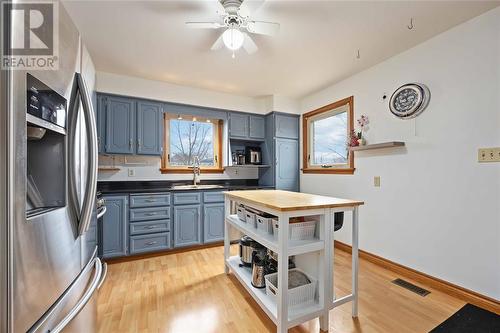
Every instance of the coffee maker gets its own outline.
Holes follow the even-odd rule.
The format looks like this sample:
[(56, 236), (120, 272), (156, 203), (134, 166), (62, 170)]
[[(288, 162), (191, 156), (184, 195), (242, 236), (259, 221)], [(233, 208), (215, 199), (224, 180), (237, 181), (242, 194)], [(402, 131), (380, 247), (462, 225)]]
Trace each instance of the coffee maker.
[(262, 160), (261, 149), (260, 147), (249, 147), (248, 145), (245, 149), (246, 163), (249, 164), (258, 165), (262, 164)]

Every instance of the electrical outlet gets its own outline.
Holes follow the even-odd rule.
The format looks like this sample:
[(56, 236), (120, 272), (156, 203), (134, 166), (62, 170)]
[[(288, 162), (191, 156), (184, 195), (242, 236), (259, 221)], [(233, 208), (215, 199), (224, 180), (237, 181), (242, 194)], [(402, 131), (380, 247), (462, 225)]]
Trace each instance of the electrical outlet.
[(381, 177), (379, 176), (375, 176), (374, 179), (374, 187), (380, 187), (381, 185)]
[(128, 176), (130, 177), (134, 177), (135, 175), (135, 169), (131, 168), (129, 168), (128, 171)]
[(478, 149), (478, 162), (482, 163), (489, 162), (500, 162), (500, 147), (496, 147), (498, 148), (482, 148)]

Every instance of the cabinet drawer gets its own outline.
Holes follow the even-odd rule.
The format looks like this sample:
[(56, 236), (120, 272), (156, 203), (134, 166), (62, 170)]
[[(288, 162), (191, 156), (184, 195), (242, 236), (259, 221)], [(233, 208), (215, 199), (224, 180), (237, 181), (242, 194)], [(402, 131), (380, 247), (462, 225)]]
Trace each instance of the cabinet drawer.
[(130, 209), (130, 222), (137, 221), (153, 220), (164, 219), (170, 219), (170, 207), (155, 207), (151, 208), (138, 208)]
[(215, 192), (204, 192), (203, 195), (203, 199), (205, 203), (211, 203), (220, 202), (224, 202), (224, 195), (222, 191), (219, 191)]
[(197, 204), (201, 203), (201, 193), (199, 192), (187, 192), (185, 193), (174, 193), (174, 203), (175, 205), (180, 204)]
[(143, 207), (166, 206), (170, 205), (170, 193), (163, 194), (159, 194), (137, 195), (130, 195), (130, 207), (135, 208)]
[(156, 251), (160, 250), (169, 249), (171, 244), (170, 239), (170, 233), (168, 232), (148, 235), (130, 236), (130, 253), (133, 254)]
[(153, 220), (155, 221), (150, 221), (131, 223), (130, 226), (130, 235), (145, 234), (153, 233), (164, 232), (170, 231), (170, 220)]

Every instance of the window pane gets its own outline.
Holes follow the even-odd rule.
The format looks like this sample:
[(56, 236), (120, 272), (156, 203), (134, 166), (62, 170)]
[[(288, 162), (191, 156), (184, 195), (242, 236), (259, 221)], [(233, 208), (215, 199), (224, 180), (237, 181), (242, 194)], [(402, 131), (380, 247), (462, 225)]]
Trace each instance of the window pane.
[(169, 132), (170, 144), (170, 166), (189, 166), (193, 165), (194, 157), (198, 155), (201, 166), (215, 166), (214, 155), (214, 145), (213, 141), (214, 135), (214, 124), (207, 122), (200, 122), (184, 120), (171, 119)]
[(348, 162), (347, 155), (348, 151), (347, 142), (347, 112), (342, 112), (323, 119), (317, 120), (312, 122), (312, 164), (319, 165), (345, 164)]

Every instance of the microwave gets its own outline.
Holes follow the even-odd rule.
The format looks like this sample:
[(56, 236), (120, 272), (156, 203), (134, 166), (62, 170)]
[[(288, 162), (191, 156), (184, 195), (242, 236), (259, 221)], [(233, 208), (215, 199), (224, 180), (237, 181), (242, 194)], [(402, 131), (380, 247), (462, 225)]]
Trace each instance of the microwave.
[(65, 98), (57, 93), (42, 82), (30, 74), (27, 74), (27, 113), (31, 115), (49, 122), (62, 128), (66, 128), (67, 108), (67, 103)]

